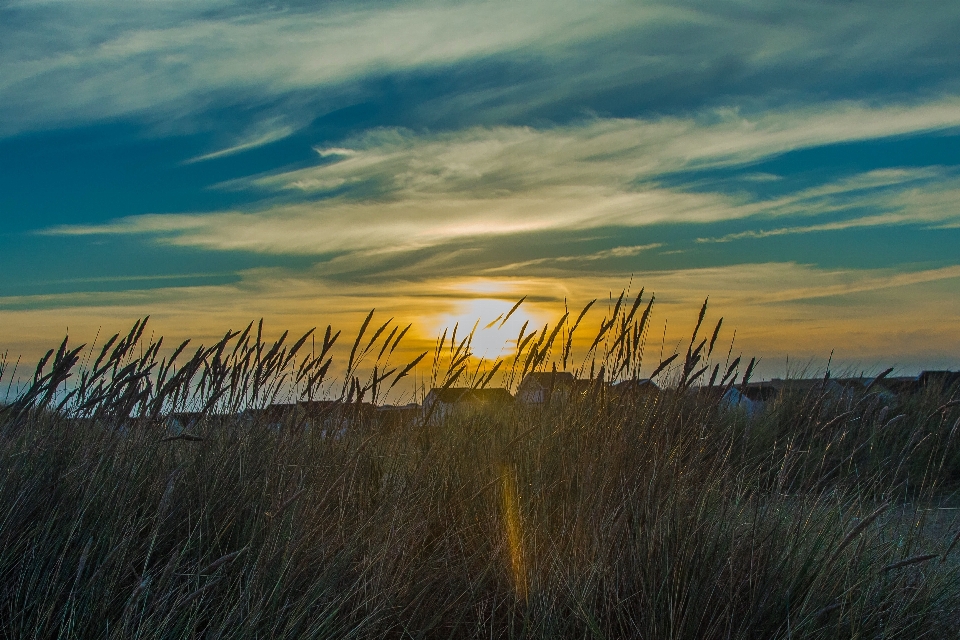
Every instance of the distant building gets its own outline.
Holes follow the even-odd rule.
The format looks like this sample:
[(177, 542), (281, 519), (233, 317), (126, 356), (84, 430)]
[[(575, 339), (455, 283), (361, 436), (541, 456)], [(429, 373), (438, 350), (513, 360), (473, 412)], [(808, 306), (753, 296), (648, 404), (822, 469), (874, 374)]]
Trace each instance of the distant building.
[[(752, 416), (759, 412), (765, 406), (765, 400), (761, 399), (759, 394), (749, 395), (746, 387), (738, 385), (716, 385), (691, 388), (688, 393), (702, 401), (714, 402), (720, 409), (741, 411), (745, 412), (748, 416)], [(776, 396), (767, 396), (768, 399)], [(758, 390), (754, 386), (753, 391)]]
[(948, 389), (956, 385), (960, 384), (960, 372), (950, 371), (922, 371), (917, 379), (918, 387), (922, 387), (937, 386), (944, 389)]
[(498, 388), (476, 389), (457, 387), (442, 389), (432, 389), (425, 397), (422, 408), (423, 416), (429, 416), (433, 419), (441, 420), (454, 412), (472, 412), (496, 409), (512, 405), (516, 400), (506, 389)]
[(869, 388), (873, 392), (892, 399), (897, 396), (915, 393), (932, 385), (947, 389), (960, 383), (960, 372), (948, 371), (923, 371), (917, 376), (890, 376), (877, 380), (873, 377), (863, 377), (787, 379), (774, 378), (768, 381), (756, 382), (737, 387), (744, 396), (756, 402), (764, 402), (772, 400), (785, 393), (796, 394), (824, 393), (842, 396), (865, 391)]
[(825, 392), (842, 394), (846, 387), (833, 378), (784, 379), (774, 378), (768, 381), (749, 383), (745, 385), (735, 385), (742, 395), (754, 402), (764, 402), (772, 400), (783, 394), (790, 394), (805, 395), (811, 393), (821, 393)]
[(643, 378), (623, 381), (615, 384), (611, 387), (611, 394), (618, 397), (625, 398), (640, 398), (655, 397), (659, 395), (661, 391), (660, 387), (650, 379)]
[(410, 404), (397, 406), (393, 405), (386, 405), (378, 407), (376, 412), (378, 425), (383, 428), (388, 429), (401, 428), (416, 424), (422, 413), (420, 405), (411, 402)]
[(574, 378), (573, 374), (568, 372), (534, 372), (526, 375), (518, 386), (516, 400), (524, 404), (543, 404), (548, 402), (553, 398), (559, 399), (568, 397), (578, 381)]
[(273, 428), (279, 428), (293, 419), (296, 413), (296, 404), (290, 403), (280, 403), (261, 408), (248, 408), (241, 412), (240, 417), (241, 421), (245, 422), (252, 425), (265, 426)]
[(177, 435), (192, 430), (199, 422), (203, 418), (203, 414), (199, 412), (175, 412), (167, 415), (164, 420), (165, 425), (168, 432), (173, 435)]
[(888, 376), (878, 383), (895, 395), (903, 395), (913, 393), (917, 391), (919, 386), (918, 376), (910, 376), (890, 377)]

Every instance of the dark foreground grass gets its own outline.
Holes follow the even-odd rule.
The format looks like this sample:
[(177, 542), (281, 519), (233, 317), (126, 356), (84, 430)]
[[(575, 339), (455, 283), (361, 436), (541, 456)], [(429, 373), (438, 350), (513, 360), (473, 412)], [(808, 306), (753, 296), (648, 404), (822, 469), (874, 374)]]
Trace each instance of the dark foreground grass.
[[(882, 638), (957, 637), (960, 584), (952, 531), (926, 519), (922, 507), (947, 501), (960, 480), (959, 410), (948, 390), (933, 388), (899, 399), (874, 389), (837, 396), (826, 383), (802, 395), (784, 396), (756, 416), (721, 405), (717, 393), (683, 391), (700, 364), (695, 337), (674, 380), (682, 390), (653, 397), (612, 398), (599, 382), (588, 393), (547, 406), (466, 413), (389, 429), (363, 419), (338, 437), (291, 417), (281, 428), (224, 414), (231, 393), (249, 402), (256, 377), (239, 374), (244, 348), (206, 353), (208, 371), (220, 356), (225, 388), (197, 383), (205, 369), (198, 365), (190, 401), (207, 411), (186, 439), (169, 440), (167, 428), (145, 408), (170, 409), (170, 396), (157, 406), (156, 372), (139, 355), (101, 377), (111, 381), (147, 368), (150, 386), (90, 387), (54, 412), (60, 397), (35, 384), (34, 400), (9, 407), (0, 419), (0, 631), (8, 638), (88, 637), (377, 638)], [(116, 408), (129, 389), (140, 389), (133, 416)], [(246, 365), (254, 372), (270, 351), (264, 346)], [(354, 398), (366, 385), (343, 385)]]

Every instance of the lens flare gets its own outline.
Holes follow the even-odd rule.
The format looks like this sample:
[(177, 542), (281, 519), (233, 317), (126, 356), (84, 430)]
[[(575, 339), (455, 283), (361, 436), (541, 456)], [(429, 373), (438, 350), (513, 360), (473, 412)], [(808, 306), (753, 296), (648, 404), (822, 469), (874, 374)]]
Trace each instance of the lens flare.
[(505, 465), (501, 470), (504, 525), (510, 557), (511, 573), (516, 593), (522, 600), (526, 600), (528, 594), (527, 571), (523, 543), (523, 525), (519, 505), (519, 495), (517, 494), (515, 470)]

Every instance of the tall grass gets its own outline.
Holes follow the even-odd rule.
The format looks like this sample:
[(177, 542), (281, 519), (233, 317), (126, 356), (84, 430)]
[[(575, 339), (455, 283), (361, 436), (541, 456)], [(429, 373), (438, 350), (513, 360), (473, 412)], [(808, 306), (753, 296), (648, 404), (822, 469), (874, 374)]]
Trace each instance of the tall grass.
[[(704, 336), (705, 304), (685, 350), (654, 365), (641, 365), (652, 300), (613, 303), (588, 351), (575, 354), (573, 334), (585, 315), (519, 334), (514, 354), (484, 369), (469, 358), (471, 333), (438, 340), (431, 373), (435, 386), (517, 383), (529, 370), (570, 369), (595, 381), (591, 391), (534, 408), (520, 406), (449, 415), (388, 430), (364, 413), (338, 438), (289, 413), (283, 426), (236, 417), (241, 408), (266, 406), (284, 392), (305, 400), (331, 394), (346, 406), (384, 394), (412, 371), (409, 363), (389, 365), (403, 329), (366, 318), (337, 380), (331, 380), (334, 331), (305, 353), (310, 336), (267, 344), (254, 324), (210, 347), (164, 353), (159, 341), (139, 349), (145, 322), (93, 351), (64, 344), (49, 354), (20, 395), (0, 416), (0, 632), (6, 637), (210, 637), (799, 638), (950, 637), (957, 634), (960, 587), (954, 533), (942, 516), (960, 480), (959, 410), (953, 390), (932, 388), (902, 399), (871, 389), (838, 395), (825, 383), (803, 394), (784, 395), (756, 415), (725, 406), (718, 391), (745, 382), (752, 367), (718, 350), (721, 322)], [(671, 390), (656, 396), (612, 396), (602, 382), (637, 377), (642, 369), (672, 379)], [(186, 438), (171, 440), (162, 416), (189, 408), (203, 413)]]

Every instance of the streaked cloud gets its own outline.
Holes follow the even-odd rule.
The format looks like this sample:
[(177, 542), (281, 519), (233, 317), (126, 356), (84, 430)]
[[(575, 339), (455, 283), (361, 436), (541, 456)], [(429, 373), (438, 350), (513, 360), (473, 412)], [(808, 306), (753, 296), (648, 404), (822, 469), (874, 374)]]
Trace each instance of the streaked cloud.
[[(749, 116), (730, 109), (706, 112), (698, 118), (618, 119), (592, 119), (580, 124), (539, 130), (529, 127), (475, 128), (454, 133), (422, 136), (395, 129), (373, 131), (344, 143), (351, 153), (340, 162), (233, 183), (229, 185), (296, 190), (306, 193), (324, 192), (332, 185), (377, 183), (388, 193), (407, 192), (503, 193), (576, 184), (602, 185), (623, 188), (638, 180), (647, 180), (669, 172), (708, 167), (742, 164), (794, 149), (960, 127), (960, 98), (949, 97), (921, 105), (873, 107), (847, 102), (823, 104), (819, 107), (771, 111)], [(320, 148), (319, 153), (330, 155), (335, 152)]]
[(0, 35), (6, 45), (0, 53), (3, 132), (24, 131), (62, 123), (131, 116), (158, 122), (172, 118), (195, 127), (213, 126), (201, 114), (217, 106), (282, 101), (285, 114), (310, 119), (304, 91), (334, 110), (337, 104), (372, 96), (367, 82), (403, 74), (455, 73), (466, 64), (508, 69), (421, 98), (407, 117), (424, 122), (491, 122), (593, 111), (624, 115), (682, 110), (734, 102), (818, 101), (824, 97), (931, 96), (958, 90), (955, 66), (958, 49), (952, 36), (960, 20), (960, 9), (929, 0), (912, 3), (909, 8), (895, 3), (677, 2), (662, 3), (545, 1), (326, 3), (320, 6), (216, 1), (132, 3), (84, 1), (74, 2), (13, 2), (3, 6)]
[[(673, 12), (663, 7), (614, 3), (594, 8), (581, 3), (505, 2), (442, 3), (422, 2), (375, 5), (329, 4), (314, 12), (226, 3), (162, 3), (139, 9), (123, 3), (82, 3), (16, 4), (5, 11), (13, 17), (61, 20), (59, 33), (41, 29), (5, 30), (8, 44), (0, 61), (0, 91), (18, 98), (8, 109), (20, 112), (7, 127), (33, 127), (38, 121), (101, 118), (147, 110), (166, 112), (183, 107), (194, 109), (229, 98), (215, 95), (224, 91), (261, 97), (338, 84), (362, 76), (430, 65), (449, 64), (466, 58), (493, 55), (535, 44), (544, 48), (592, 38)], [(51, 97), (66, 83), (75, 89), (53, 101)]]
[(484, 273), (514, 272), (530, 266), (548, 264), (579, 263), (607, 260), (615, 258), (623, 258), (635, 256), (640, 253), (663, 247), (662, 243), (651, 243), (646, 245), (620, 246), (596, 252), (581, 255), (559, 256), (535, 259), (486, 269)]
[[(660, 185), (659, 176), (717, 166), (749, 165), (761, 158), (799, 148), (960, 126), (960, 103), (952, 98), (914, 107), (871, 108), (845, 103), (819, 109), (768, 113), (751, 120), (731, 112), (719, 113), (716, 120), (666, 118), (654, 121), (593, 119), (581, 125), (538, 130), (527, 127), (474, 128), (454, 134), (418, 135), (395, 129), (373, 131), (338, 148), (318, 148), (319, 155), (334, 161), (307, 168), (230, 183), (224, 188), (245, 188), (295, 194), (306, 201), (278, 204), (260, 210), (135, 216), (100, 225), (66, 225), (45, 231), (53, 235), (151, 234), (163, 243), (207, 249), (332, 257), (360, 251), (366, 257), (412, 251), (484, 237), (611, 227), (641, 227), (659, 224), (702, 224), (741, 219), (804, 219), (843, 214), (845, 219), (736, 232), (714, 239), (723, 241), (867, 226), (906, 224), (949, 224), (960, 216), (947, 197), (930, 195), (953, 187), (955, 180), (937, 167), (872, 170), (773, 198), (757, 199), (735, 194)], [(548, 260), (536, 258), (524, 264), (537, 264)], [(315, 197), (335, 189), (333, 197)]]
[(192, 163), (226, 157), (263, 146), (286, 138), (294, 132), (294, 127), (289, 125), (281, 125), (274, 120), (259, 124), (256, 129), (235, 142), (231, 146), (207, 153), (190, 159), (184, 162)]

